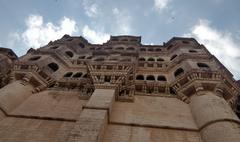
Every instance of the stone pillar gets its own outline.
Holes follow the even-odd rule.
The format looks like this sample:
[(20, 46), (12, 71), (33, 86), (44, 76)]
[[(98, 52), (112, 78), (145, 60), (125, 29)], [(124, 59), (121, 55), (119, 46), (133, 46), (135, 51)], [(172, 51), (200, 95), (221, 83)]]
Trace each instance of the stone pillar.
[(19, 80), (17, 80), (7, 85), (0, 89), (0, 108), (6, 112), (8, 113), (14, 109), (25, 100), (32, 94), (33, 86), (30, 84), (26, 82)]
[(239, 120), (228, 104), (223, 98), (218, 96), (221, 91), (217, 90), (219, 91), (217, 93), (204, 91), (203, 90), (199, 85), (196, 89), (197, 93), (190, 98), (190, 105), (193, 116), (200, 130), (201, 135), (204, 142), (239, 142), (240, 140), (240, 122)]
[(88, 102), (84, 107), (84, 109), (80, 115), (78, 119), (74, 128), (70, 134), (69, 140), (67, 141), (72, 142), (101, 142), (103, 138), (104, 132), (108, 122), (109, 116), (111, 112), (112, 105), (115, 99), (115, 90), (109, 89), (95, 89), (94, 93), (93, 94)]

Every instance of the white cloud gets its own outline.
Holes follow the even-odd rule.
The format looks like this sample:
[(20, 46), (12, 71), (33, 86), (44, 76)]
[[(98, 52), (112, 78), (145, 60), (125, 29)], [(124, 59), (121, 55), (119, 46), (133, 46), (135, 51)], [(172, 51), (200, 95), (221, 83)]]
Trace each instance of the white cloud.
[(64, 17), (60, 20), (59, 25), (54, 25), (52, 22), (44, 23), (43, 18), (42, 16), (36, 15), (31, 15), (25, 20), (27, 28), (21, 35), (21, 39), (22, 38), (24, 43), (29, 47), (38, 48), (43, 45), (47, 44), (49, 41), (54, 40), (61, 38), (64, 34), (68, 34), (70, 35), (77, 32), (78, 28), (77, 30), (76, 22), (73, 20), (66, 17)]
[(113, 8), (115, 9), (112, 9), (112, 13), (113, 12), (116, 24), (116, 28), (117, 26), (116, 30), (117, 34), (129, 34), (133, 31), (131, 31), (131, 27), (130, 22), (131, 24), (131, 18), (129, 14), (128, 15), (127, 11), (121, 11), (117, 8)]
[(82, 30), (82, 32), (83, 36), (89, 40), (91, 40), (89, 41), (96, 44), (100, 44), (107, 41), (110, 37), (110, 35), (106, 33), (99, 31), (95, 31), (92, 29), (90, 29), (88, 25), (85, 25)]
[(100, 12), (100, 11), (97, 4), (95, 3), (93, 3), (88, 0), (83, 0), (83, 7), (85, 11), (85, 14), (90, 17), (92, 18), (97, 17)]
[(170, 0), (154, 0), (154, 7), (158, 10), (160, 11), (166, 8), (167, 8), (168, 4), (169, 4)]
[(201, 43), (205, 45), (207, 49), (221, 61), (234, 75), (236, 79), (237, 78), (240, 79), (240, 43), (237, 43), (231, 35), (231, 34), (226, 32), (222, 32), (216, 29), (211, 27), (209, 21), (201, 19), (196, 25), (192, 27), (191, 31), (188, 35), (187, 33), (186, 36), (191, 36), (195, 38)]

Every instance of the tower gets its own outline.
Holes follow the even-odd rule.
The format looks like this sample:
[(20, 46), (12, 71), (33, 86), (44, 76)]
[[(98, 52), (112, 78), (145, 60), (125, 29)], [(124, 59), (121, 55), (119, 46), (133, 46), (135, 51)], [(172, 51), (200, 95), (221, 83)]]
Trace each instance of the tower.
[(14, 142), (18, 141), (55, 142), (144, 142), (220, 142), (238, 142), (240, 138), (240, 121), (234, 111), (238, 112), (239, 84), (233, 78), (232, 74), (202, 45), (192, 38), (175, 37), (162, 45), (145, 45), (141, 43), (141, 37), (135, 36), (111, 36), (108, 42), (101, 44), (92, 44), (82, 37), (72, 37), (65, 34), (61, 39), (51, 42), (38, 49), (30, 49), (25, 56), (11, 58), (10, 71), (4, 73), (9, 80), (0, 90), (0, 141), (9, 141)]

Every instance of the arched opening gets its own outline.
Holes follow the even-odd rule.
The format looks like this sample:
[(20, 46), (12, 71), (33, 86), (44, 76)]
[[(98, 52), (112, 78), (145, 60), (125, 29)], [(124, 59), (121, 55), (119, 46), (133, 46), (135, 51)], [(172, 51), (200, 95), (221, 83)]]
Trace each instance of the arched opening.
[(72, 58), (73, 57), (73, 53), (70, 51), (66, 51), (65, 53), (68, 57)]
[(105, 76), (104, 79), (105, 82), (110, 82), (111, 80), (111, 76)]
[(71, 77), (73, 73), (72, 72), (68, 72), (63, 76), (66, 77)]
[(54, 72), (56, 72), (59, 68), (59, 66), (55, 63), (52, 63), (48, 64), (48, 67)]
[(145, 48), (141, 48), (140, 51), (146, 51), (146, 49)]
[(98, 58), (93, 61), (104, 61), (104, 58)]
[(134, 50), (134, 48), (133, 47), (129, 47), (125, 50)]
[(161, 51), (161, 48), (156, 48), (155, 51)]
[(172, 60), (178, 56), (176, 54), (172, 56), (170, 60)]
[(84, 56), (79, 56), (78, 59), (84, 59), (86, 57)]
[(125, 58), (127, 59), (123, 59), (120, 61), (127, 62), (131, 62), (131, 59), (129, 58)]
[(122, 47), (117, 47), (116, 50), (124, 50), (124, 48)]
[(140, 59), (139, 57), (139, 61), (145, 61), (145, 58), (141, 57)]
[(136, 80), (144, 80), (144, 76), (142, 75), (137, 75), (136, 78)]
[(184, 72), (185, 71), (181, 68), (177, 69), (174, 73), (175, 78), (176, 77), (183, 74)]
[(155, 59), (153, 58), (148, 58), (148, 61), (155, 61)]
[(50, 47), (50, 49), (56, 49), (60, 47), (58, 46), (54, 46)]
[(85, 59), (92, 59), (92, 56), (89, 56)]
[(117, 61), (119, 59), (115, 58), (111, 58), (108, 60), (113, 61)]
[(157, 79), (159, 81), (167, 81), (165, 76), (161, 75), (159, 75)]
[(82, 78), (87, 78), (87, 74), (86, 74), (82, 76), (84, 77)]
[(40, 56), (36, 56), (32, 57), (28, 60), (31, 61), (35, 61), (40, 59), (42, 57)]
[(111, 50), (113, 48), (111, 47), (106, 47), (105, 50)]
[(76, 78), (80, 78), (82, 75), (82, 73), (80, 72), (78, 72), (74, 74), (73, 77)]
[(153, 48), (148, 48), (148, 51), (154, 51)]
[(155, 77), (152, 75), (148, 75), (146, 79), (146, 80), (155, 81)]
[(78, 47), (85, 48), (85, 45), (82, 43), (77, 44), (80, 46)]
[(197, 53), (197, 51), (195, 50), (189, 50), (190, 53)]
[(197, 66), (200, 68), (205, 68), (209, 69), (210, 68), (207, 64), (203, 63), (197, 63)]
[(187, 44), (191, 43), (188, 41), (184, 41), (186, 40), (182, 41), (182, 43)]
[(165, 60), (161, 58), (158, 58), (157, 61), (161, 61), (160, 62)]

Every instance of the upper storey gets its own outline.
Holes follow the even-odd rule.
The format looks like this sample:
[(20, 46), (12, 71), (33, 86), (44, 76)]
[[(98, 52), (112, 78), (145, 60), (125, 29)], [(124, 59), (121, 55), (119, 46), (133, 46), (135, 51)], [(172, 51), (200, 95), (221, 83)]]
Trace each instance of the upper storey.
[[(226, 99), (231, 100), (238, 92), (239, 87), (236, 85), (236, 81), (232, 78), (232, 74), (213, 56), (208, 51), (205, 47), (192, 38), (188, 38), (174, 37), (167, 42), (160, 45), (146, 45), (141, 42), (141, 37), (137, 36), (111, 36), (109, 40), (102, 44), (92, 44), (82, 37), (73, 37), (65, 35), (60, 39), (49, 43), (45, 46), (38, 49), (30, 49), (27, 54), (18, 59), (15, 65), (15, 78), (20, 79), (27, 75), (32, 77), (32, 81), (35, 87), (39, 86), (46, 88), (56, 86), (71, 88), (90, 88), (90, 90), (97, 88), (116, 87), (118, 91), (116, 91), (119, 97), (125, 96), (133, 98), (133, 94), (145, 94), (149, 95), (170, 94), (177, 94), (183, 98), (193, 93), (195, 82), (202, 85), (205, 90), (213, 90), (219, 84), (223, 84), (223, 90), (227, 92)], [(234, 91), (235, 95), (231, 95)]]

